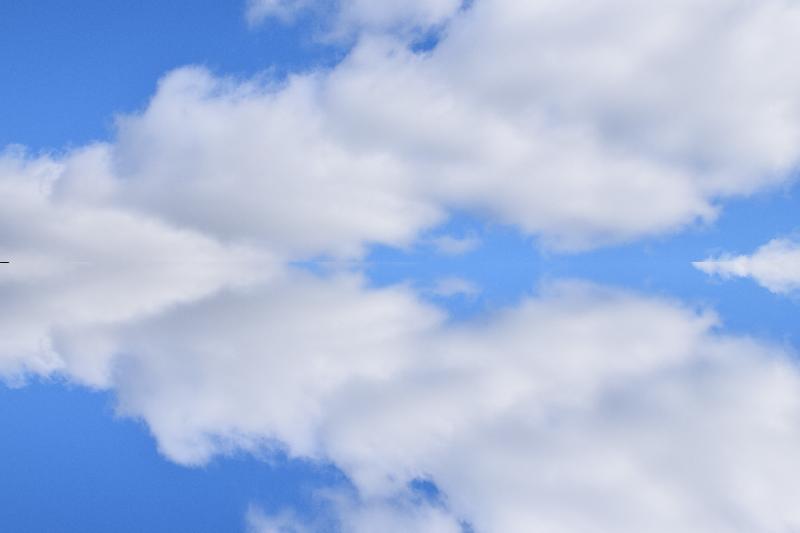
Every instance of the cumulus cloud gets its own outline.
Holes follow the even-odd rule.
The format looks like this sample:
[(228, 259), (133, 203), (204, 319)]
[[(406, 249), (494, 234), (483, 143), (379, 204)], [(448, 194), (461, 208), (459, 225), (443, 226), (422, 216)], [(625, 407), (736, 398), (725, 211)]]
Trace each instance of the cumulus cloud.
[[(712, 332), (713, 319), (661, 301), (585, 287), (565, 286), (496, 317), (482, 326), (445, 327), (422, 305), (397, 292), (364, 293), (350, 280), (333, 281), (330, 312), (318, 307), (312, 321), (281, 312), (281, 325), (299, 328), (303, 335), (277, 335), (263, 319), (239, 325), (223, 344), (216, 337), (226, 334), (218, 320), (199, 321), (203, 313), (187, 317), (183, 328), (167, 323), (155, 335), (164, 347), (141, 348), (125, 375), (137, 385), (121, 395), (124, 407), (148, 420), (164, 451), (179, 461), (197, 462), (213, 453), (278, 440), (294, 453), (335, 461), (379, 511), (418, 476), (433, 479), (445, 493), (452, 516), (468, 520), (480, 531), (740, 531), (789, 529), (800, 523), (792, 497), (800, 467), (792, 452), (800, 442), (800, 384), (794, 363), (778, 350)], [(250, 296), (243, 302), (229, 301), (227, 305), (259, 305), (260, 313), (237, 313), (233, 316), (270, 316), (271, 305), (283, 311), (282, 300)], [(320, 293), (317, 289), (301, 297), (304, 314), (315, 308), (305, 300)], [(135, 337), (153, 339), (154, 331), (147, 329), (124, 341), (129, 347)], [(206, 335), (185, 335), (192, 323)], [(195, 370), (188, 382), (184, 368), (191, 362)], [(369, 319), (346, 320), (351, 313), (361, 313)], [(213, 353), (207, 347), (217, 344), (227, 350)], [(176, 360), (166, 353), (185, 354)]]
[[(13, 312), (0, 316), (0, 373), (10, 379), (29, 373), (58, 374), (117, 393), (120, 413), (146, 420), (163, 454), (182, 464), (200, 465), (219, 453), (284, 449), (288, 454), (333, 462), (352, 480), (359, 498), (339, 504), (339, 519), (349, 530), (454, 530), (463, 519), (480, 531), (606, 532), (785, 531), (800, 527), (795, 497), (800, 477), (800, 377), (786, 350), (718, 332), (713, 316), (661, 299), (566, 282), (494, 315), (455, 325), (406, 286), (374, 289), (355, 271), (316, 275), (293, 268), (291, 262), (323, 256), (358, 259), (374, 243), (406, 247), (457, 209), (515, 226), (555, 249), (576, 250), (668, 232), (715, 216), (719, 199), (783, 183), (800, 158), (800, 74), (786, 52), (800, 48), (800, 5), (785, 0), (688, 2), (482, 0), (456, 13), (451, 2), (341, 3), (339, 17), (369, 30), (336, 67), (292, 76), (283, 82), (230, 79), (190, 66), (167, 74), (144, 111), (120, 118), (116, 139), (56, 156), (31, 157), (11, 150), (0, 159), (0, 246), (13, 263), (0, 269), (0, 296)], [(786, 269), (769, 267), (763, 257), (796, 257), (796, 246), (778, 240), (745, 261), (703, 263), (706, 270), (751, 275), (778, 291), (796, 286)], [(376, 35), (410, 18), (416, 25), (447, 23), (436, 48), (415, 53), (403, 34)], [(442, 506), (413, 500), (409, 482), (429, 478), (443, 491)], [(300, 2), (251, 2), (251, 18), (291, 12)], [(267, 530), (303, 526), (254, 514), (253, 526)]]
[[(347, 531), (457, 531), (465, 521), (479, 531), (759, 531), (781, 531), (800, 526), (794, 498), (800, 473), (800, 374), (786, 350), (717, 332), (715, 317), (669, 301), (574, 283), (557, 284), (513, 307), (473, 321), (456, 324), (405, 286), (374, 289), (357, 273), (335, 272), (322, 276), (285, 267), (285, 257), (250, 245), (220, 242), (211, 232), (182, 228), (125, 205), (97, 204), (118, 185), (91, 187), (100, 197), (84, 194), (81, 179), (64, 178), (74, 169), (101, 166), (108, 149), (100, 145), (60, 162), (9, 154), (2, 160), (3, 249), (12, 252), (12, 269), (3, 270), (0, 289), (5, 304), (16, 311), (2, 316), (3, 374), (54, 373), (116, 393), (119, 413), (145, 420), (164, 455), (181, 464), (200, 465), (217, 455), (240, 450), (261, 454), (276, 450), (337, 465), (352, 482), (357, 496), (335, 497), (333, 519)], [(250, 526), (267, 531), (315, 529), (284, 514), (278, 518), (253, 515)], [(433, 480), (443, 493), (440, 505), (422, 500), (408, 487), (417, 479)]]
[(663, 2), (655, 6), (624, 0), (561, 3), (484, 0), (453, 16), (435, 49), (415, 54), (401, 38), (365, 36), (336, 68), (291, 77), (284, 84), (218, 78), (199, 68), (180, 69), (166, 76), (145, 112), (122, 120), (118, 140), (111, 149), (115, 170), (126, 182), (121, 199), (178, 223), (195, 226), (224, 238), (243, 235), (307, 253), (357, 253), (362, 243), (408, 244), (420, 230), (436, 225), (451, 209), (461, 209), (517, 226), (555, 249), (579, 249), (666, 232), (715, 217), (720, 199), (786, 182), (800, 155), (800, 75), (785, 53), (800, 46), (800, 7), (784, 0), (757, 2), (712, 1), (698, 9), (694, 1)]
[(716, 275), (723, 278), (738, 277), (748, 277), (753, 279), (762, 286), (775, 293), (790, 293), (800, 289), (800, 243), (792, 239), (774, 239), (756, 250), (752, 255), (740, 255), (736, 256), (726, 255), (693, 263), (695, 267), (710, 275)]
[[(347, 275), (324, 279), (297, 273), (246, 291), (226, 291), (108, 331), (109, 353), (115, 360), (111, 386), (118, 393), (120, 413), (145, 419), (164, 454), (182, 464), (202, 464), (217, 454), (241, 450), (262, 453), (279, 447), (290, 454), (336, 464), (353, 482), (360, 499), (341, 504), (335, 517), (353, 531), (370, 530), (353, 524), (380, 524), (392, 532), (414, 522), (414, 529), (440, 531), (466, 520), (479, 531), (721, 531), (781, 531), (800, 525), (794, 498), (800, 467), (794, 452), (800, 443), (800, 377), (790, 355), (780, 349), (715, 332), (715, 318), (666, 301), (588, 286), (563, 283), (479, 323), (449, 324), (440, 313), (403, 288), (368, 289), (360, 278)], [(414, 499), (408, 484), (417, 479), (431, 479), (441, 489), (445, 504), (434, 508)]]
[(117, 139), (77, 158), (73, 153), (50, 163), (64, 166), (57, 193), (68, 202), (99, 206), (118, 205), (224, 241), (246, 241), (295, 258), (323, 255), (357, 256), (371, 243), (405, 246), (457, 208), (515, 226), (558, 249), (580, 249), (666, 232), (716, 215), (718, 199), (786, 182), (800, 155), (800, 75), (784, 52), (800, 46), (800, 7), (784, 0), (749, 2), (712, 1), (698, 10), (695, 3), (681, 0), (648, 7), (629, 0), (562, 3), (483, 0), (455, 14), (434, 50), (414, 53), (401, 38), (366, 36), (337, 67), (292, 76), (284, 82), (220, 78), (197, 66), (179, 69), (165, 76), (145, 111), (120, 118)]
[(414, 191), (416, 187), (405, 162), (389, 154), (360, 149), (339, 141), (327, 116), (318, 109), (319, 77), (298, 77), (281, 89), (214, 78), (202, 68), (179, 69), (164, 79), (146, 112), (120, 121), (119, 138), (110, 155), (120, 187), (107, 200), (150, 212), (184, 226), (196, 228), (221, 239), (246, 239), (297, 258), (322, 254), (349, 256), (360, 254), (365, 244), (376, 242), (399, 245), (412, 243), (419, 229), (438, 222), (444, 216), (440, 206)]
[[(107, 378), (106, 357), (96, 361), (88, 344), (74, 354), (76, 358), (68, 363), (57, 349), (58, 342), (67, 342), (71, 330), (129, 321), (155, 314), (169, 307), (200, 298), (226, 287), (239, 287), (267, 278), (283, 268), (270, 253), (240, 245), (224, 245), (198, 232), (177, 228), (141, 214), (109, 206), (89, 206), (61, 201), (56, 190), (66, 164), (46, 158), (28, 160), (19, 152), (8, 152), (0, 156), (0, 248), (11, 263), (0, 269), (0, 296), (13, 312), (0, 315), (0, 375), (15, 376), (30, 371), (44, 374), (67, 369), (74, 377), (91, 384), (103, 384)], [(92, 148), (74, 156), (73, 164), (82, 168), (98, 155)]]
[[(181, 464), (200, 465), (217, 455), (241, 450), (261, 454), (276, 450), (337, 465), (353, 483), (355, 495), (333, 496), (333, 520), (346, 531), (457, 531), (465, 521), (479, 531), (759, 531), (781, 531), (800, 526), (794, 498), (800, 476), (800, 374), (786, 349), (719, 333), (714, 316), (660, 299), (574, 283), (556, 284), (513, 307), (470, 322), (454, 323), (406, 286), (373, 289), (358, 273), (334, 272), (321, 276), (287, 267), (287, 255), (264, 252), (265, 246), (221, 241), (212, 232), (179, 227), (143, 210), (108, 202), (119, 182), (85, 188), (75, 169), (110, 168), (108, 147), (98, 145), (57, 161), (11, 153), (2, 158), (2, 245), (14, 261), (0, 273), (0, 293), (11, 310), (1, 318), (3, 375), (56, 374), (116, 393), (119, 413), (146, 421), (163, 454)], [(254, 513), (250, 526), (266, 531), (315, 529), (287, 515), (268, 517)], [(442, 492), (441, 504), (420, 499), (409, 486), (417, 479), (432, 480)], [(95, 171), (96, 184), (109, 178)]]

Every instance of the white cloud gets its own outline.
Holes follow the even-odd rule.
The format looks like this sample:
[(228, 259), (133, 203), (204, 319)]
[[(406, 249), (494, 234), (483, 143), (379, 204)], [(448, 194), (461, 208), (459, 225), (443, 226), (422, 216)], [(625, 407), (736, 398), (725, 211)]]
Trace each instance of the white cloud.
[(800, 443), (800, 376), (789, 355), (776, 348), (715, 333), (713, 316), (698, 314), (669, 302), (579, 285), (563, 285), (479, 324), (447, 325), (439, 314), (403, 289), (367, 290), (359, 280), (348, 276), (322, 280), (297, 274), (246, 292), (222, 293), (116, 330), (114, 339), (126, 352), (117, 356), (115, 379), (122, 414), (144, 418), (165, 454), (179, 463), (196, 464), (236, 449), (255, 451), (281, 446), (293, 455), (333, 462), (351, 478), (366, 504), (345, 509), (346, 519), (380, 520), (383, 525), (418, 519), (425, 509), (388, 514), (387, 502), (409, 501), (407, 483), (421, 476), (440, 486), (448, 506), (430, 518), (448, 525), (466, 519), (480, 531), (731, 531), (782, 531), (800, 525), (794, 498), (800, 466), (794, 451)]
[(290, 512), (284, 512), (269, 516), (256, 507), (251, 508), (247, 516), (248, 526), (251, 533), (307, 533), (332, 530), (356, 533), (404, 533), (408, 532), (431, 533), (462, 533), (461, 524), (444, 509), (420, 501), (400, 500), (357, 501), (349, 494), (328, 491), (319, 498), (327, 504), (329, 516), (321, 517), (317, 516), (312, 519), (302, 519)]
[[(103, 168), (108, 148), (100, 145), (58, 161), (7, 156), (1, 160), (2, 244), (15, 261), (0, 280), (3, 303), (16, 312), (2, 316), (3, 374), (54, 373), (115, 392), (121, 414), (145, 420), (166, 457), (183, 464), (202, 464), (214, 456), (240, 450), (258, 453), (279, 447), (294, 455), (336, 464), (354, 482), (359, 499), (337, 503), (335, 518), (349, 531), (455, 531), (463, 519), (480, 531), (701, 531), (737, 532), (790, 530), (800, 524), (795, 497), (800, 477), (800, 376), (789, 355), (780, 349), (716, 332), (714, 317), (662, 300), (575, 284), (558, 285), (512, 308), (474, 322), (454, 324), (406, 287), (370, 289), (359, 275), (334, 273), (325, 278), (281, 267), (281, 257), (236, 243), (222, 244), (208, 232), (178, 228), (129, 207), (99, 204), (116, 195), (117, 182), (84, 190), (82, 178), (65, 176), (79, 168)], [(418, 478), (432, 479), (442, 491), (444, 504), (432, 506), (409, 494), (408, 482)], [(252, 527), (295, 527), (293, 520), (263, 518)], [(162, 261), (157, 268), (141, 257)]]
[(446, 277), (437, 280), (429, 290), (431, 294), (445, 298), (457, 296), (472, 298), (476, 296), (481, 292), (479, 287), (474, 283), (468, 280), (458, 277)]
[[(109, 206), (89, 206), (62, 202), (54, 191), (66, 165), (46, 158), (29, 161), (20, 153), (0, 154), (0, 249), (11, 263), (0, 268), (0, 296), (11, 312), (0, 314), (0, 375), (17, 376), (29, 371), (44, 373), (65, 369), (83, 381), (97, 385), (105, 383), (108, 371), (106, 354), (97, 358), (92, 353), (105, 347), (101, 344), (93, 349), (90, 342), (74, 352), (74, 359), (66, 362), (56, 345), (69, 341), (70, 333), (85, 327), (92, 331), (102, 326), (134, 320), (206, 296), (224, 288), (240, 287), (272, 276), (283, 268), (273, 254), (239, 245), (223, 245), (195, 231), (175, 228), (141, 214)], [(82, 168), (103, 155), (103, 149), (91, 148), (74, 156), (75, 165)]]
[(737, 277), (750, 277), (762, 286), (775, 293), (790, 293), (800, 289), (800, 243), (790, 239), (774, 239), (757, 250), (751, 255), (742, 255), (734, 256), (726, 255), (693, 263), (695, 267), (710, 275), (717, 275), (724, 278)]
[[(198, 67), (168, 73), (145, 111), (120, 119), (117, 139), (56, 157), (31, 158), (15, 152), (0, 157), (0, 244), (13, 263), (0, 270), (0, 296), (13, 313), (0, 316), (0, 374), (55, 373), (118, 393), (120, 412), (146, 420), (164, 454), (182, 464), (202, 464), (216, 454), (281, 446), (291, 454), (332, 461), (353, 480), (362, 503), (344, 504), (341, 520), (352, 529), (449, 528), (464, 518), (481, 531), (784, 532), (800, 526), (796, 500), (800, 470), (800, 387), (796, 366), (783, 350), (717, 332), (713, 318), (658, 299), (569, 284), (479, 321), (454, 326), (405, 286), (370, 290), (358, 274), (333, 272), (328, 278), (294, 271), (287, 262), (324, 255), (357, 259), (371, 243), (407, 246), (457, 208), (513, 225), (559, 249), (581, 249), (666, 232), (715, 216), (718, 199), (783, 183), (800, 158), (800, 74), (788, 52), (800, 48), (800, 5), (785, 0), (642, 3), (626, 0), (600, 2), (481, 0), (451, 19), (436, 49), (418, 54), (393, 37), (364, 37), (340, 65), (276, 82), (219, 78)], [(371, 34), (407, 17), (388, 4), (342, 3)], [(409, 480), (429, 477), (443, 490), (446, 507), (391, 507), (406, 497)], [(744, 271), (778, 291), (792, 286), (791, 278), (750, 258)], [(412, 11), (451, 3), (408, 3), (415, 24), (443, 19)], [(781, 257), (795, 248), (778, 240), (763, 255)], [(278, 14), (292, 5), (271, 2), (260, 7)]]
[(468, 253), (475, 250), (480, 247), (481, 241), (476, 235), (466, 235), (461, 237), (457, 237), (452, 235), (442, 235), (429, 240), (432, 245), (440, 254), (449, 255), (460, 255)]
[(300, 12), (308, 10), (321, 10), (331, 19), (329, 31), (336, 37), (359, 31), (381, 32), (386, 31), (404, 32), (427, 29), (445, 23), (461, 8), (462, 0), (408, 0), (401, 2), (381, 0), (340, 0), (330, 3), (315, 2), (311, 0), (248, 0), (246, 15), (248, 22), (253, 26), (268, 17), (275, 17), (284, 21), (289, 21)]
[(312, 2), (304, 0), (248, 0), (246, 8), (246, 17), (249, 24), (256, 25), (268, 17), (274, 17), (287, 22), (298, 12), (308, 7)]
[(362, 38), (347, 58), (334, 68), (292, 77), (284, 84), (216, 78), (200, 68), (181, 69), (166, 76), (147, 110), (121, 121), (119, 139), (111, 148), (115, 174), (125, 180), (117, 200), (224, 238), (249, 238), (301, 254), (356, 254), (370, 241), (405, 246), (456, 208), (515, 225), (555, 249), (582, 249), (671, 231), (716, 217), (718, 200), (787, 182), (800, 157), (800, 74), (785, 51), (800, 48), (800, 6), (784, 0), (753, 2), (712, 1), (700, 8), (686, 0), (647, 5), (629, 0), (560, 3), (483, 0), (453, 17), (436, 48), (426, 53), (412, 53), (402, 41), (373, 36)]
[(267, 515), (255, 506), (251, 506), (248, 510), (246, 518), (248, 533), (313, 533), (312, 529), (290, 511), (285, 511), (281, 513), (271, 515)]
[(216, 79), (202, 69), (188, 68), (171, 73), (160, 85), (159, 90), (147, 110), (140, 116), (131, 116), (121, 121), (119, 140), (111, 149), (114, 168), (122, 184), (111, 201), (151, 212), (183, 226), (193, 227), (222, 239), (245, 239), (295, 257), (320, 254), (357, 255), (367, 243), (409, 244), (420, 229), (442, 219), (442, 208), (417, 193), (404, 162), (389, 154), (366, 150), (340, 142), (319, 105), (319, 76), (295, 78), (283, 89)]

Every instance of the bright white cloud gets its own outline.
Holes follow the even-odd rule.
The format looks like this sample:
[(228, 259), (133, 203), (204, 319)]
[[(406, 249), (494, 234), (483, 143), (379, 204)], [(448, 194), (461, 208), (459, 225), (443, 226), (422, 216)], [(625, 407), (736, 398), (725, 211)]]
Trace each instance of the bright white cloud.
[(179, 463), (198, 464), (219, 453), (280, 447), (292, 455), (333, 462), (351, 478), (366, 503), (347, 505), (340, 520), (379, 520), (381, 524), (402, 524), (426, 514), (425, 509), (401, 510), (412, 501), (407, 484), (419, 476), (435, 481), (446, 497), (448, 518), (438, 509), (430, 518), (447, 525), (466, 519), (481, 531), (691, 531), (782, 531), (800, 525), (794, 498), (800, 466), (794, 451), (800, 443), (800, 377), (789, 355), (776, 348), (714, 333), (714, 317), (695, 313), (669, 302), (579, 285), (558, 286), (480, 324), (447, 325), (440, 314), (403, 289), (367, 290), (359, 279), (347, 276), (324, 280), (296, 274), (249, 291), (222, 293), (116, 329), (116, 370), (113, 386), (119, 395), (121, 412), (147, 421), (163, 453)]
[[(203, 464), (215, 455), (241, 450), (261, 453), (279, 447), (292, 455), (333, 462), (355, 483), (359, 500), (337, 502), (335, 518), (349, 531), (455, 531), (463, 519), (480, 531), (688, 531), (781, 531), (800, 526), (794, 495), (800, 478), (800, 374), (782, 349), (716, 333), (714, 318), (667, 301), (575, 284), (560, 285), (479, 322), (454, 324), (406, 287), (370, 289), (357, 274), (314, 275), (290, 270), (243, 245), (223, 244), (201, 232), (177, 228), (126, 207), (98, 206), (101, 197), (83, 193), (82, 179), (67, 177), (72, 169), (102, 166), (108, 147), (99, 146), (60, 162), (9, 155), (2, 160), (3, 247), (31, 268), (6, 271), (0, 285), (4, 303), (16, 312), (2, 317), (3, 373), (54, 372), (116, 392), (120, 413), (145, 420), (164, 454), (182, 464)], [(417, 478), (431, 479), (441, 488), (445, 505), (431, 507), (409, 493), (408, 483)], [(267, 531), (293, 522), (262, 517), (251, 523)], [(90, 189), (114, 197), (115, 183)], [(158, 268), (136, 260), (146, 256), (164, 261)], [(75, 258), (88, 264), (65, 268)]]
[[(0, 295), (13, 313), (0, 316), (0, 375), (55, 372), (118, 393), (120, 412), (146, 420), (164, 454), (182, 464), (200, 464), (226, 451), (283, 447), (291, 454), (333, 462), (353, 480), (361, 501), (342, 504), (340, 520), (351, 530), (450, 530), (463, 518), (482, 531), (602, 532), (789, 531), (800, 526), (795, 497), (800, 477), (800, 382), (789, 353), (715, 331), (713, 318), (660, 299), (568, 284), (479, 321), (455, 326), (406, 287), (370, 289), (358, 274), (336, 272), (325, 278), (287, 268), (288, 261), (326, 255), (357, 259), (371, 243), (406, 246), (457, 209), (516, 226), (556, 249), (581, 249), (670, 231), (715, 216), (718, 199), (783, 183), (800, 158), (800, 74), (788, 52), (800, 48), (800, 5), (788, 0), (641, 3), (627, 0), (601, 2), (481, 0), (454, 16), (453, 3), (342, 3), (339, 17), (374, 33), (395, 25), (449, 22), (436, 49), (414, 54), (401, 37), (363, 37), (341, 65), (277, 82), (218, 78), (201, 68), (182, 68), (165, 76), (146, 110), (120, 119), (117, 139), (52, 158), (9, 153), (0, 158), (0, 246), (14, 263), (0, 271)], [(796, 246), (778, 240), (735, 266), (704, 262), (706, 270), (751, 275), (775, 291), (794, 287), (788, 270), (762, 258), (795, 256)], [(444, 491), (446, 507), (414, 507), (406, 485), (418, 476), (431, 479)], [(262, 2), (251, 17), (291, 12), (294, 2)], [(256, 515), (254, 528), (282, 524)]]
[[(68, 175), (76, 169), (103, 168), (109, 148), (99, 145), (58, 162), (9, 154), (2, 158), (3, 246), (15, 259), (0, 282), (4, 303), (16, 312), (2, 317), (3, 374), (56, 373), (116, 392), (120, 413), (145, 420), (165, 455), (182, 464), (202, 464), (214, 456), (240, 449), (259, 453), (279, 446), (291, 455), (336, 463), (356, 485), (359, 500), (336, 500), (335, 517), (347, 531), (393, 530), (454, 531), (464, 519), (481, 531), (710, 531), (781, 531), (800, 526), (795, 499), (800, 472), (800, 376), (789, 355), (777, 348), (716, 333), (714, 318), (667, 301), (575, 284), (560, 285), (479, 322), (454, 324), (406, 287), (371, 290), (357, 274), (333, 274), (325, 278), (281, 268), (275, 257), (241, 245), (223, 244), (201, 232), (177, 228), (125, 207), (97, 206), (121, 184), (91, 187), (99, 196), (86, 193), (82, 179)], [(409, 493), (409, 481), (429, 478), (441, 488), (445, 504), (431, 507)], [(290, 525), (292, 521), (261, 517), (252, 526)]]
[(269, 277), (284, 267), (269, 253), (238, 245), (223, 245), (197, 232), (178, 229), (141, 214), (109, 206), (89, 206), (62, 201), (57, 189), (66, 165), (84, 168), (102, 158), (103, 149), (89, 148), (64, 164), (45, 158), (28, 161), (23, 154), (9, 152), (0, 156), (0, 248), (11, 263), (0, 268), (0, 297), (12, 311), (0, 315), (0, 375), (12, 376), (31, 371), (41, 373), (63, 370), (88, 383), (104, 384), (108, 371), (106, 354), (97, 359), (90, 342), (73, 351), (74, 359), (66, 362), (57, 344), (70, 342), (71, 333), (85, 327), (92, 331), (103, 325), (132, 321), (208, 295), (223, 288), (240, 287)]
[(785, 182), (800, 156), (800, 74), (785, 52), (800, 47), (800, 6), (785, 0), (754, 2), (715, 0), (698, 9), (695, 2), (681, 0), (645, 6), (630, 0), (561, 3), (482, 0), (455, 15), (433, 51), (413, 54), (403, 42), (384, 37), (364, 37), (343, 62), (332, 69), (293, 76), (283, 83), (218, 78), (200, 68), (183, 68), (166, 75), (146, 110), (120, 119), (117, 139), (87, 155), (51, 162), (64, 167), (59, 193), (73, 203), (124, 206), (225, 241), (248, 241), (292, 257), (358, 255), (370, 242), (406, 246), (456, 208), (515, 225), (557, 249), (585, 248), (664, 232), (716, 216), (715, 200)]
[(800, 243), (791, 239), (774, 239), (757, 250), (751, 255), (742, 255), (734, 256), (726, 255), (693, 263), (695, 267), (710, 275), (717, 275), (723, 278), (738, 277), (750, 277), (762, 286), (775, 293), (790, 293), (800, 289)]
[(391, 154), (365, 150), (340, 142), (331, 127), (330, 118), (320, 113), (318, 101), (320, 88), (318, 76), (295, 78), (283, 89), (216, 79), (202, 69), (189, 68), (176, 71), (163, 80), (149, 108), (140, 116), (131, 116), (121, 121), (119, 140), (111, 149), (114, 169), (122, 184), (111, 201), (151, 212), (183, 226), (193, 227), (223, 239), (246, 239), (296, 257), (316, 254), (356, 255), (369, 243), (409, 244), (420, 229), (441, 220), (442, 208), (418, 193), (407, 164)]
[(363, 37), (343, 62), (330, 70), (294, 76), (282, 84), (216, 78), (199, 68), (182, 69), (167, 75), (146, 111), (122, 120), (118, 141), (111, 147), (115, 173), (126, 181), (119, 200), (224, 238), (247, 237), (299, 253), (355, 254), (368, 242), (405, 245), (453, 209), (476, 212), (543, 238), (542, 242), (558, 249), (579, 249), (671, 231), (716, 216), (718, 199), (784, 183), (800, 160), (800, 75), (786, 51), (800, 48), (800, 6), (785, 0), (754, 2), (716, 0), (702, 5), (683, 0), (646, 5), (628, 0), (578, 2), (483, 0), (453, 17), (433, 51), (413, 54), (402, 41), (384, 37)]

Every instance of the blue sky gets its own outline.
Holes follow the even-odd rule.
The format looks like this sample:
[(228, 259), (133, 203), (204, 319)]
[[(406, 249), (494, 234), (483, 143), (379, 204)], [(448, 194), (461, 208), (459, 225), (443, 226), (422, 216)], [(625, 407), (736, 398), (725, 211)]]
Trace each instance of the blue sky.
[[(0, 528), (4, 531), (530, 531), (584, 531), (586, 523), (617, 531), (700, 531), (790, 531), (800, 519), (789, 500), (800, 466), (790, 452), (800, 439), (797, 308), (800, 277), (799, 245), (800, 81), (788, 53), (800, 33), (800, 8), (773, 0), (760, 7), (716, 0), (695, 26), (685, 2), (670, 2), (649, 14), (627, 0), (604, 1), (592, 12), (569, 0), (557, 11), (500, 0), (410, 2), (403, 10), (384, 2), (131, 2), (9, 1), (0, 8), (0, 176), (0, 255), (13, 261), (0, 283), (9, 316), (0, 326), (0, 428)], [(695, 417), (710, 443), (706, 457), (690, 438)], [(654, 457), (677, 466), (675, 477), (648, 462)], [(748, 489), (772, 485), (767, 505)], [(655, 438), (675, 443), (670, 453), (651, 446)], [(623, 38), (618, 26), (628, 21), (639, 29)], [(712, 23), (722, 11), (731, 15), (727, 25)], [(606, 456), (572, 444), (575, 437)], [(513, 488), (520, 500), (497, 496)]]
[(308, 31), (275, 23), (251, 31), (243, 19), (244, 8), (217, 2), (121, 2), (86, 1), (70, 6), (54, 1), (31, 3), (11, 1), (3, 5), (2, 30), (3, 106), (1, 144), (21, 143), (33, 150), (59, 150), (112, 136), (115, 115), (141, 109), (151, 97), (158, 79), (169, 70), (189, 64), (201, 64), (221, 73), (245, 76), (273, 68), (279, 74), (335, 61), (342, 51), (313, 42)]

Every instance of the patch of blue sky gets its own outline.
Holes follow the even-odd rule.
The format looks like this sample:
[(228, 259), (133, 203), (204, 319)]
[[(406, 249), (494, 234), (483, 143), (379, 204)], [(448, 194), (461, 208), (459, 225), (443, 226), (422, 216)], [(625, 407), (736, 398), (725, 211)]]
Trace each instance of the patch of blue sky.
[[(372, 284), (378, 286), (406, 283), (418, 288), (421, 294), (446, 309), (456, 319), (476, 317), (496, 309), (512, 305), (550, 281), (578, 280), (628, 289), (682, 301), (689, 305), (717, 312), (726, 331), (800, 345), (800, 333), (796, 325), (797, 301), (791, 297), (773, 294), (749, 279), (716, 280), (694, 268), (691, 263), (723, 252), (750, 253), (773, 238), (795, 234), (800, 228), (800, 185), (724, 202), (719, 218), (712, 223), (694, 226), (671, 234), (626, 244), (579, 253), (544, 252), (535, 241), (512, 227), (491, 224), (463, 213), (455, 215), (444, 225), (423, 236), (417, 245), (408, 249), (374, 246), (366, 261), (366, 271)], [(432, 236), (473, 236), (481, 243), (476, 249), (457, 255), (442, 254), (429, 244)], [(458, 278), (474, 283), (479, 291), (473, 296), (442, 297), (429, 290), (439, 279)]]
[(338, 470), (330, 466), (289, 459), (279, 454), (264, 460), (245, 455), (219, 458), (205, 467), (185, 467), (174, 464), (160, 455), (145, 426), (134, 420), (114, 417), (113, 398), (108, 394), (51, 382), (38, 382), (15, 390), (0, 384), (0, 530), (12, 532), (34, 531), (93, 532), (219, 532), (245, 529), (244, 517), (251, 503), (271, 514), (289, 508), (301, 517), (318, 518), (319, 499), (314, 493), (323, 488), (348, 489), (349, 483)]
[[(514, 227), (487, 223), (481, 219), (465, 213), (457, 213), (450, 217), (447, 223), (423, 234), (415, 245), (407, 249), (379, 246), (372, 247), (364, 263), (364, 270), (371, 284), (377, 287), (399, 284), (410, 284), (424, 297), (445, 308), (453, 319), (473, 317), (515, 304), (534, 289), (535, 282), (541, 273), (542, 261), (532, 239), (522, 234)], [(434, 244), (435, 238), (449, 236), (459, 239), (470, 238), (477, 239), (476, 247), (463, 253), (444, 253)], [(437, 294), (435, 288), (441, 280), (460, 279), (473, 284), (478, 291), (474, 294), (446, 296)]]
[(114, 137), (114, 115), (142, 109), (154, 93), (157, 80), (170, 70), (190, 64), (203, 65), (218, 74), (247, 77), (266, 71), (277, 80), (292, 72), (333, 65), (341, 59), (346, 50), (340, 46), (314, 39), (310, 27), (314, 22), (309, 18), (288, 26), (268, 19), (256, 28), (248, 28), (244, 15), (244, 2), (221, 2), (214, 0), (173, 0), (169, 2), (154, 0), (80, 0), (72, 3), (55, 0), (4, 0), (0, 5), (0, 120), (0, 148), (9, 144), (21, 144), (35, 152), (60, 150)]
[(665, 296), (715, 311), (719, 315), (724, 331), (800, 346), (800, 332), (797, 328), (797, 301), (790, 296), (774, 294), (749, 279), (718, 279), (710, 277), (692, 266), (692, 262), (723, 253), (749, 253), (776, 237), (794, 235), (800, 228), (800, 185), (725, 202), (719, 219), (709, 225), (697, 226), (675, 234), (625, 246), (604, 249), (573, 256), (564, 255), (550, 258), (545, 272), (550, 276), (579, 278)]

